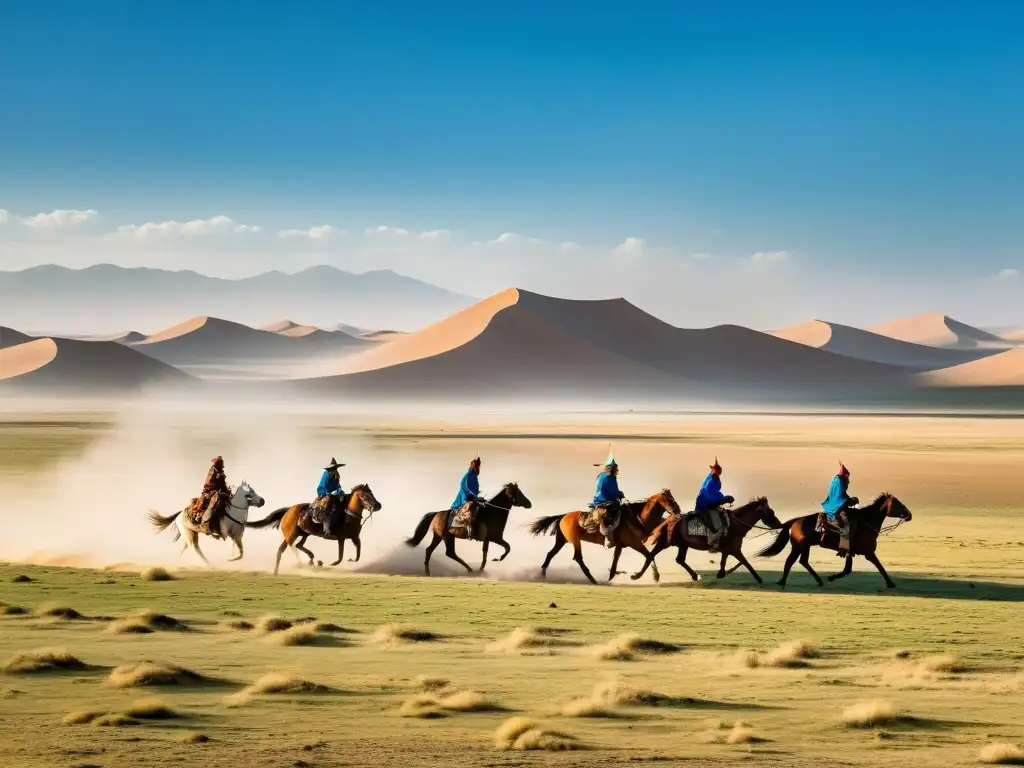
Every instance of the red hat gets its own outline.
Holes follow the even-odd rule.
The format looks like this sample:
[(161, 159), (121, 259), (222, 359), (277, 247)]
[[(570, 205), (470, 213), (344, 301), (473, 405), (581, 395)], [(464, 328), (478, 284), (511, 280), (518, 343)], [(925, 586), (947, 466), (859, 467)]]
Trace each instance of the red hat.
[(713, 465), (710, 465), (710, 468), (714, 471), (719, 471), (723, 468), (720, 465), (716, 455)]
[(849, 477), (850, 473), (844, 464), (840, 460), (840, 465), (839, 476), (845, 477)]
[(215, 465), (223, 464), (223, 460), (221, 456), (217, 456), (211, 460), (211, 463)]

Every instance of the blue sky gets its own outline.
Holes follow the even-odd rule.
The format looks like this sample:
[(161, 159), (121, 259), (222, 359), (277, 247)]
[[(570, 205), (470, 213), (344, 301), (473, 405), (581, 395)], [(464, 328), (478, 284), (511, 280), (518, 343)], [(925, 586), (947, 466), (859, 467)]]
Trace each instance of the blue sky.
[[(197, 3), (103, 2), (4, 3), (0, 13), (0, 207), (23, 217), (56, 209), (97, 210), (106, 226), (225, 217), (270, 231), (328, 225), (353, 231), (384, 224), (416, 232), (447, 228), (476, 243), (504, 233), (610, 251), (632, 236), (663, 259), (743, 260), (758, 252), (787, 252), (815, 279), (807, 290), (823, 289), (831, 273), (865, 287), (870, 275), (907, 281), (927, 271), (919, 300), (938, 302), (962, 280), (986, 280), (1024, 268), (1024, 7), (1017, 3), (799, 2), (641, 3)], [(55, 248), (33, 250), (20, 235), (5, 261), (50, 260)], [(254, 272), (276, 259), (298, 264), (296, 253), (268, 249), (250, 265)], [(313, 254), (352, 267), (344, 250)], [(494, 283), (517, 269), (500, 266), (483, 277)], [(160, 266), (174, 265), (175, 248), (164, 247)], [(378, 252), (383, 266), (408, 267), (402, 261)], [(542, 266), (557, 273), (557, 262), (545, 257)], [(183, 247), (180, 266), (194, 266)]]

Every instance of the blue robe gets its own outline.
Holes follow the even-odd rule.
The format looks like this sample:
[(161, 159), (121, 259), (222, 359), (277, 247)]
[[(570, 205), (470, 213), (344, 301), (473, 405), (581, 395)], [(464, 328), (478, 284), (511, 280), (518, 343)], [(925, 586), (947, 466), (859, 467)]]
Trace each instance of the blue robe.
[(848, 493), (849, 479), (838, 475), (832, 479), (827, 497), (821, 504), (822, 509), (830, 518), (835, 519), (836, 515), (850, 499)]
[(617, 501), (623, 499), (624, 495), (619, 489), (616, 478), (608, 472), (602, 472), (597, 479), (596, 493), (590, 506), (594, 507), (608, 502)]
[(334, 496), (343, 495), (344, 492), (340, 485), (340, 481), (332, 472), (325, 471), (317, 488), (317, 496), (334, 495)]
[(478, 476), (472, 469), (468, 469), (461, 480), (459, 492), (452, 504), (452, 509), (460, 509), (464, 504), (478, 496), (480, 491)]
[(721, 479), (712, 472), (708, 474), (701, 487), (697, 496), (695, 504), (695, 509), (699, 511), (711, 509), (722, 505), (726, 500), (726, 496), (722, 493)]

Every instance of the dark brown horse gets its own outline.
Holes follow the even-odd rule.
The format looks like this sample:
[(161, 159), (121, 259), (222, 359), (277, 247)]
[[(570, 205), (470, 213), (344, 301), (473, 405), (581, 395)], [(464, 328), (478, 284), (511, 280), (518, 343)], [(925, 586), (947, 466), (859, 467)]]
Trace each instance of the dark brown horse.
[[(852, 572), (853, 556), (862, 555), (877, 568), (889, 588), (897, 586), (890, 578), (875, 553), (883, 522), (889, 516), (902, 522), (913, 519), (910, 510), (894, 496), (888, 493), (882, 493), (870, 504), (862, 508), (848, 510), (852, 520), (856, 515), (857, 525), (850, 542), (850, 550), (846, 557), (844, 571), (828, 576), (830, 582), (848, 575)], [(840, 539), (838, 532), (829, 528), (822, 534), (816, 530), (818, 512), (788, 521), (782, 528), (775, 542), (757, 554), (758, 557), (770, 557), (780, 554), (789, 542), (793, 544), (778, 585), (785, 587), (791, 568), (798, 559), (803, 566), (814, 578), (819, 586), (825, 584), (809, 563), (810, 550), (814, 545), (838, 552)]]
[[(475, 531), (478, 540), (483, 541), (481, 572), (485, 568), (490, 542), (496, 543), (504, 548), (504, 553), (493, 561), (500, 562), (507, 557), (511, 549), (503, 537), (511, 507), (532, 508), (532, 503), (520, 489), (517, 483), (513, 482), (505, 485), (499, 493), (479, 507), (476, 514)], [(454, 546), (455, 538), (468, 539), (468, 532), (461, 528), (454, 534), (449, 526), (450, 509), (424, 514), (411, 537), (404, 542), (411, 547), (417, 547), (429, 531), (433, 530), (433, 539), (426, 549), (424, 564), (425, 574), (430, 575), (429, 563), (433, 552), (443, 540), (446, 556), (462, 565), (470, 573), (472, 568), (456, 554)]]
[[(314, 561), (314, 554), (303, 546), (310, 535), (323, 537), (323, 524), (307, 521), (308, 531), (299, 527), (299, 521), (310, 505), (306, 502), (289, 507), (280, 508), (264, 519), (252, 522), (246, 522), (246, 527), (262, 529), (269, 528), (280, 528), (284, 539), (277, 552), (274, 574), (278, 573), (281, 557), (286, 548), (292, 546), (308, 556), (310, 566)], [(338, 540), (338, 559), (330, 564), (336, 567), (343, 559), (345, 539), (350, 539), (356, 544), (356, 556), (352, 562), (358, 562), (361, 554), (361, 541), (360, 537), (364, 512), (372, 513), (381, 509), (381, 505), (376, 499), (368, 485), (362, 484), (354, 487), (348, 496), (342, 520), (335, 523), (331, 530)]]
[[(644, 539), (662, 520), (666, 511), (677, 515), (679, 507), (669, 489), (664, 490), (642, 501), (626, 502), (621, 505), (620, 523), (612, 533), (612, 538), (615, 545), (613, 558), (609, 573), (609, 581), (622, 572), (616, 569), (623, 548), (628, 547), (647, 557), (649, 553), (643, 543)], [(599, 533), (591, 533), (579, 525), (579, 519), (583, 512), (576, 511), (568, 513), (540, 518), (530, 525), (529, 532), (535, 536), (553, 532), (557, 540), (542, 564), (542, 575), (546, 576), (546, 572), (554, 556), (569, 542), (573, 545), (574, 559), (590, 582), (597, 583), (582, 558), (581, 542), (588, 542), (603, 545), (606, 537)], [(652, 576), (656, 582), (660, 580), (658, 569), (655, 565), (652, 569)], [(641, 571), (629, 577), (634, 580), (638, 579), (646, 569), (646, 565)]]
[[(729, 527), (718, 543), (718, 550), (721, 554), (721, 563), (717, 578), (723, 578), (741, 565), (746, 567), (758, 583), (763, 583), (762, 579), (743, 554), (742, 549), (743, 541), (749, 531), (760, 523), (771, 529), (781, 528), (783, 524), (778, 519), (765, 497), (759, 497), (734, 510), (723, 508), (719, 511), (729, 516)], [(675, 545), (679, 549), (675, 561), (686, 570), (694, 581), (699, 581), (700, 577), (686, 562), (686, 556), (689, 549), (706, 551), (710, 549), (707, 534), (693, 535), (688, 532), (688, 525), (693, 513), (681, 517), (663, 521), (644, 543), (652, 548), (641, 571), (641, 575), (661, 551)], [(725, 565), (730, 555), (740, 562), (730, 570), (726, 572)]]

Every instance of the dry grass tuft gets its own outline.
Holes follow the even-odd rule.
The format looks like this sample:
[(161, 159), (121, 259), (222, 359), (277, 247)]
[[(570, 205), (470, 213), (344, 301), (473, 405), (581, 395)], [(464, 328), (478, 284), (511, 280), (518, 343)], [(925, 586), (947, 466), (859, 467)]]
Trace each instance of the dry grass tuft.
[(159, 720), (176, 719), (182, 717), (181, 714), (158, 699), (151, 698), (138, 701), (132, 704), (132, 706), (123, 713), (129, 717), (144, 720)]
[(884, 700), (870, 700), (856, 703), (845, 708), (842, 713), (841, 719), (843, 724), (849, 727), (865, 728), (892, 723), (900, 719), (899, 711), (892, 702)]
[(24, 615), (28, 613), (26, 609), (18, 606), (14, 606), (0, 601), (0, 616), (7, 616)]
[(434, 696), (427, 694), (419, 694), (404, 701), (399, 710), (401, 716), (425, 719), (432, 719), (445, 717), (446, 713), (440, 708), (438, 700)]
[(731, 724), (718, 718), (712, 718), (703, 721), (704, 729), (696, 735), (696, 740), (701, 743), (730, 744), (759, 743), (767, 740), (759, 736), (745, 721), (738, 720)]
[(817, 658), (820, 654), (816, 647), (804, 640), (794, 640), (782, 644), (767, 653), (759, 653), (747, 650), (741, 651), (736, 655), (735, 660), (742, 666), (750, 669), (765, 668), (801, 668), (809, 666), (807, 659)]
[(143, 661), (126, 664), (115, 668), (107, 678), (107, 685), (117, 688), (201, 685), (210, 681), (199, 674), (178, 666), (148, 661)]
[(900, 686), (914, 686), (949, 679), (960, 673), (968, 671), (968, 667), (956, 657), (950, 654), (942, 654), (928, 656), (920, 659), (893, 663), (883, 668), (882, 677), (883, 682)]
[(258, 620), (255, 627), (257, 631), (263, 634), (269, 634), (288, 630), (292, 628), (293, 624), (286, 619), (275, 615), (267, 615)]
[(432, 632), (407, 628), (397, 624), (391, 623), (379, 627), (370, 638), (370, 642), (379, 645), (395, 645), (405, 642), (431, 642), (441, 640), (442, 636)]
[(522, 717), (512, 717), (505, 721), (497, 730), (495, 734), (495, 745), (498, 749), (511, 750), (536, 750), (559, 751), (578, 749), (579, 745), (567, 735), (549, 731), (539, 726), (530, 719)]
[(548, 652), (553, 643), (552, 639), (548, 636), (531, 628), (525, 627), (517, 627), (506, 636), (489, 643), (486, 647), (487, 653), (518, 655), (541, 652)]
[(35, 616), (54, 618), (66, 620), (73, 620), (82, 619), (83, 615), (73, 608), (54, 602), (50, 602), (40, 605), (35, 612)]
[(679, 646), (654, 640), (646, 639), (631, 633), (624, 633), (605, 643), (590, 647), (588, 651), (591, 656), (601, 660), (614, 660), (623, 661), (632, 660), (636, 654), (663, 654), (679, 652)]
[(204, 734), (196, 732), (185, 732), (177, 737), (177, 741), (186, 744), (205, 744), (210, 742), (211, 738)]
[(74, 671), (86, 669), (86, 665), (76, 657), (62, 649), (49, 649), (45, 648), (20, 653), (8, 660), (0, 670), (6, 674), (18, 674), (37, 673), (57, 671)]
[(589, 696), (572, 700), (562, 707), (561, 714), (570, 717), (614, 717), (616, 708), (620, 706), (654, 706), (669, 701), (668, 697), (627, 685), (615, 679), (612, 679), (596, 683)]
[(140, 721), (124, 714), (105, 714), (93, 720), (91, 724), (101, 727), (120, 727), (140, 725)]
[(400, 708), (400, 712), (403, 716), (425, 718), (440, 717), (449, 712), (477, 712), (500, 711), (504, 708), (476, 692), (472, 691), (458, 691), (450, 690), (444, 694), (420, 693), (407, 699)]
[(741, 723), (736, 723), (726, 737), (725, 741), (729, 744), (737, 744), (760, 743), (767, 740), (757, 734), (753, 729)]
[(254, 697), (266, 695), (289, 695), (316, 694), (329, 692), (331, 688), (282, 672), (271, 672), (264, 675), (249, 686), (226, 698), (225, 702), (231, 706), (239, 706), (249, 702)]
[(13, 577), (12, 580), (13, 583), (28, 583), (33, 582), (33, 579), (24, 574), (20, 574)]
[(225, 619), (218, 623), (221, 629), (233, 631), (249, 631), (254, 629), (254, 625), (247, 621), (240, 619)]
[(321, 632), (320, 626), (315, 623), (302, 623), (283, 631), (275, 632), (269, 635), (267, 639), (272, 644), (285, 647), (294, 646), (306, 646), (322, 644), (332, 639)]
[(134, 614), (111, 622), (105, 631), (116, 634), (148, 634), (157, 631), (187, 631), (188, 627), (182, 622), (169, 616), (146, 610), (140, 610)]
[(154, 582), (159, 582), (175, 580), (175, 577), (163, 567), (156, 566), (148, 568), (141, 572), (140, 577), (143, 581)]
[(413, 686), (418, 690), (422, 692), (429, 692), (434, 693), (443, 691), (451, 687), (451, 682), (444, 678), (419, 675), (413, 682)]
[(986, 764), (1013, 765), (1024, 765), (1024, 750), (1017, 745), (1006, 743), (993, 743), (982, 748), (979, 753), (979, 761)]
[(79, 725), (92, 723), (94, 720), (107, 714), (107, 712), (84, 710), (71, 712), (63, 718), (63, 723), (67, 725)]

